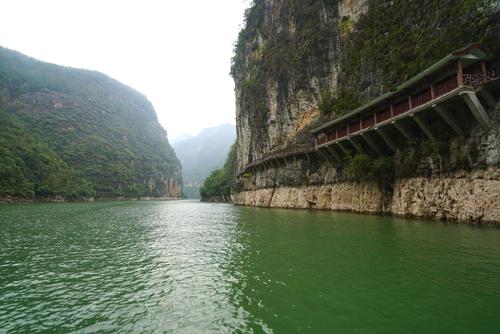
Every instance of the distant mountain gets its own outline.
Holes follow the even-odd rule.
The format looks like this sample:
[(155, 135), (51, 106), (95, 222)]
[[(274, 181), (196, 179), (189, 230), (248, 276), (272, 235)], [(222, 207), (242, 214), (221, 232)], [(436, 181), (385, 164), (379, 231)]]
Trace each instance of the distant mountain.
[(236, 139), (236, 132), (235, 125), (227, 124), (203, 130), (198, 136), (173, 144), (173, 147), (181, 163), (183, 171), (184, 194), (190, 198), (199, 198), (199, 190), (205, 178), (209, 176), (211, 172), (223, 166), (231, 146)]
[(192, 135), (188, 134), (180, 134), (175, 136), (170, 139), (169, 140), (170, 144), (173, 145), (175, 144), (191, 138), (193, 137)]
[(144, 95), (101, 73), (59, 66), (42, 62), (13, 51), (0, 47), (0, 198), (43, 198), (122, 197), (176, 197), (180, 195), (181, 181), (180, 164), (168, 142), (166, 132), (159, 123), (153, 106)]

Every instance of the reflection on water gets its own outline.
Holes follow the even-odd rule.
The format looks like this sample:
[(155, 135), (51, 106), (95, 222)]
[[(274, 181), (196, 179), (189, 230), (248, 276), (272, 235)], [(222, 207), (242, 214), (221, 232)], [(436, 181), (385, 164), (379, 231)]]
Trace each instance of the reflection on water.
[(267, 333), (329, 333), (333, 332), (386, 333), (470, 332), (497, 333), (500, 326), (500, 230), (417, 221), (336, 213), (256, 209), (185, 201), (181, 202), (126, 202), (71, 204), (0, 205), (0, 332), (86, 332)]

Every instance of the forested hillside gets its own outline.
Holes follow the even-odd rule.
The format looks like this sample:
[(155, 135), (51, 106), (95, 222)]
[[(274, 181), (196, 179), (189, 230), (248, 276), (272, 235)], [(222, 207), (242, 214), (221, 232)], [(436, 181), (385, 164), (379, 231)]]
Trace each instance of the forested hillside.
[(223, 167), (214, 171), (205, 179), (201, 188), (200, 189), (200, 194), (202, 201), (208, 201), (231, 202), (231, 194), (233, 186), (235, 186), (234, 179), (236, 171), (236, 160), (237, 156), (236, 147), (236, 142), (231, 147)]
[(165, 130), (159, 124), (153, 107), (146, 97), (134, 90), (98, 72), (63, 67), (38, 61), (11, 50), (0, 48), (0, 153), (0, 197), (48, 198), (57, 196), (68, 198), (93, 197), (139, 196), (174, 197), (180, 195), (181, 175), (179, 162), (168, 142)]

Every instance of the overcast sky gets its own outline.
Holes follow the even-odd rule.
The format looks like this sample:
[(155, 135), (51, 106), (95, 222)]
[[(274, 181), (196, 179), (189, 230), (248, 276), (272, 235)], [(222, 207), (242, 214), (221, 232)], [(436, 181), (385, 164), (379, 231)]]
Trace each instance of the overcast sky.
[(234, 85), (229, 73), (234, 42), (242, 25), (244, 9), (250, 5), (248, 0), (44, 0), (0, 0), (0, 45), (15, 50), (44, 61), (63, 65), (100, 71), (144, 93), (154, 105), (161, 123), (167, 130), (170, 138), (183, 134), (197, 134), (201, 129), (225, 123), (234, 123), (235, 112), (234, 99)]

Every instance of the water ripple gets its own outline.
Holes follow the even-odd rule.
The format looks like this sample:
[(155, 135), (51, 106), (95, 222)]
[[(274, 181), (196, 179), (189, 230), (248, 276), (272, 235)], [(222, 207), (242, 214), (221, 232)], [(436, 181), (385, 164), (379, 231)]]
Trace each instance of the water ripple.
[(115, 203), (0, 206), (1, 223), (0, 246), (0, 332), (150, 333), (163, 332), (188, 333), (329, 333), (334, 329), (340, 332), (423, 333), (441, 328), (453, 333), (492, 332), (499, 328), (500, 290), (500, 234), (498, 230), (477, 229), (461, 226), (342, 214), (265, 210), (189, 202), (155, 203)]

